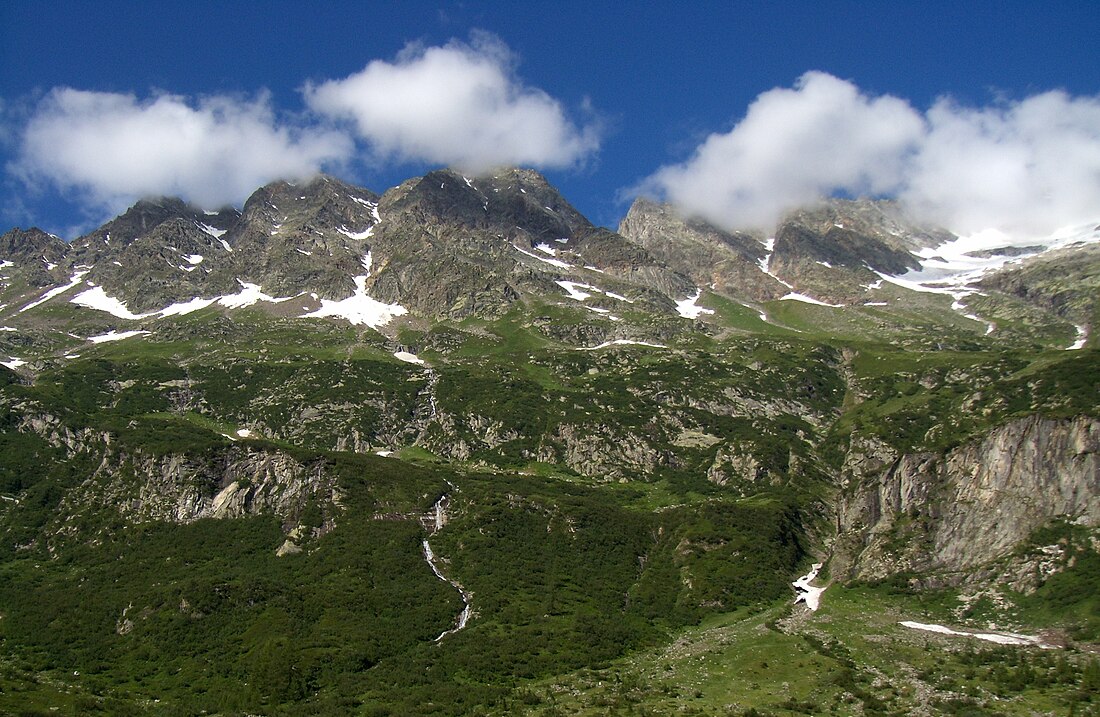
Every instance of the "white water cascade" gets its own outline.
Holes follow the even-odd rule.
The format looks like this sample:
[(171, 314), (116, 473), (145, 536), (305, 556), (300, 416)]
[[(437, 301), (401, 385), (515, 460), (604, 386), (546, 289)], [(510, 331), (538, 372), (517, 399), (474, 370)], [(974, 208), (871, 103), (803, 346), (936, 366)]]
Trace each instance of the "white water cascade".
[[(448, 636), (465, 628), (471, 615), (471, 601), (472, 595), (458, 582), (447, 577), (441, 570), (438, 558), (433, 551), (426, 537), (422, 542), (422, 546), (425, 559), (435, 576), (455, 588), (459, 593), (463, 602), (463, 608), (457, 617), (453, 627), (442, 632), (433, 641), (438, 642)], [(439, 531), (446, 522), (446, 507), (449, 502), (449, 493), (444, 493), (431, 508), (429, 514), (432, 520), (431, 535)], [(458, 489), (448, 481), (448, 485), (454, 490)]]

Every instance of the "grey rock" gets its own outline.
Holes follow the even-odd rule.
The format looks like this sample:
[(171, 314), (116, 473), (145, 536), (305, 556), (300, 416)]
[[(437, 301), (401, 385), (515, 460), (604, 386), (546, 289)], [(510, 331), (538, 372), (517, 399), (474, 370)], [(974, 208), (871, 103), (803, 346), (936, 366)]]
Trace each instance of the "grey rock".
[(1091, 417), (1057, 420), (1033, 416), (1015, 420), (945, 454), (921, 453), (892, 456), (888, 450), (860, 450), (845, 467), (851, 481), (850, 497), (842, 503), (838, 519), (842, 545), (835, 568), (851, 577), (874, 579), (905, 571), (969, 571), (1008, 554), (1036, 529), (1061, 516), (1088, 526), (1100, 526), (1100, 420)]

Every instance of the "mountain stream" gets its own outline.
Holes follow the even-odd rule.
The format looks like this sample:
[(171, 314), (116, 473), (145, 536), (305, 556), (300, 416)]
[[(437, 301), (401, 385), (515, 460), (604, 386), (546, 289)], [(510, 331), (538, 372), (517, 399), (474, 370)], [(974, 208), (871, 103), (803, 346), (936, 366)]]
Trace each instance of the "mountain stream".
[[(471, 615), (471, 594), (457, 581), (449, 578), (442, 572), (439, 560), (431, 548), (427, 537), (421, 542), (425, 559), (435, 576), (439, 579), (449, 584), (459, 592), (463, 602), (463, 609), (455, 619), (453, 627), (442, 632), (433, 641), (438, 642), (444, 638), (465, 628)], [(439, 531), (446, 523), (446, 508), (449, 503), (449, 493), (444, 493), (432, 507), (426, 518), (430, 518), (431, 524), (429, 537)], [(447, 481), (452, 490), (457, 490), (456, 486)]]

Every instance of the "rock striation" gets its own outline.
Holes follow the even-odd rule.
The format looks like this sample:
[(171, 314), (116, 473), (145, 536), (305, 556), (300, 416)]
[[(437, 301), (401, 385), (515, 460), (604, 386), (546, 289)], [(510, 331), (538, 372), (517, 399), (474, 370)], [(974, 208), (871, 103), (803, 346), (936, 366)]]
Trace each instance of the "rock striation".
[(944, 454), (920, 453), (897, 455), (880, 445), (863, 444), (850, 451), (844, 472), (850, 488), (838, 514), (840, 536), (834, 570), (850, 578), (879, 579), (900, 572), (964, 573), (1008, 554), (1034, 531), (1060, 516), (1090, 527), (1100, 526), (1100, 420), (1090, 417), (1057, 420), (1031, 416), (1008, 423)]

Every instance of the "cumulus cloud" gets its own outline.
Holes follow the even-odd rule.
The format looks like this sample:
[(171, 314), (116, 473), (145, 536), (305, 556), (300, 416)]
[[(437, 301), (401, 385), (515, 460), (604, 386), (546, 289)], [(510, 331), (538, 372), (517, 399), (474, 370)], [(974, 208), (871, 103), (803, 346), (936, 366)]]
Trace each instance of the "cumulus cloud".
[(140, 101), (135, 95), (56, 88), (38, 104), (22, 133), (20, 155), (11, 169), (28, 183), (48, 182), (63, 190), (77, 192), (91, 203), (114, 210), (139, 197), (153, 194), (176, 195), (210, 207), (241, 200), (259, 186), (274, 179), (302, 177), (317, 173), (324, 164), (343, 160), (353, 152), (353, 143), (344, 133), (316, 128), (292, 128), (278, 123), (266, 94), (250, 100), (223, 96), (204, 98), (196, 102), (167, 93)]
[(670, 200), (687, 212), (728, 228), (770, 228), (785, 211), (826, 196), (838, 194), (894, 196), (919, 215), (963, 234), (993, 227), (1012, 233), (1045, 233), (1066, 225), (1100, 219), (1100, 98), (1075, 98), (1058, 91), (982, 108), (966, 108), (944, 97), (923, 114), (898, 97), (871, 97), (849, 82), (818, 71), (804, 74), (791, 89), (777, 88), (759, 95), (742, 120), (729, 132), (709, 136), (685, 163), (662, 167), (636, 189)]
[(346, 78), (304, 87), (306, 101), (313, 110), (339, 120), (350, 120), (377, 160), (418, 161), (449, 165), (476, 173), (501, 165), (523, 165), (541, 167), (565, 167), (577, 164), (599, 147), (599, 126), (594, 121), (580, 127), (570, 120), (559, 102), (542, 91), (525, 85), (514, 73), (515, 57), (495, 36), (476, 34), (470, 43), (456, 41), (437, 47), (408, 46), (393, 62), (374, 60), (362, 70)]
[(784, 212), (839, 189), (879, 194), (896, 189), (901, 161), (922, 137), (922, 120), (905, 101), (892, 97), (869, 98), (852, 84), (821, 72), (808, 72), (800, 78), (793, 89), (777, 88), (761, 94), (750, 106), (744, 119), (729, 132), (709, 136), (686, 163), (662, 168), (643, 183), (642, 190), (658, 193), (687, 211), (728, 227), (769, 227)]
[(1072, 97), (1061, 91), (1054, 91), (988, 108), (965, 108), (947, 99), (938, 100), (927, 113), (927, 129), (919, 151), (909, 162), (899, 198), (914, 210), (962, 234), (992, 227), (1019, 234), (1044, 234), (1064, 226), (1100, 219), (1100, 97)]

